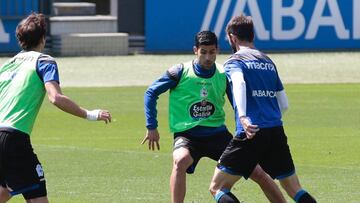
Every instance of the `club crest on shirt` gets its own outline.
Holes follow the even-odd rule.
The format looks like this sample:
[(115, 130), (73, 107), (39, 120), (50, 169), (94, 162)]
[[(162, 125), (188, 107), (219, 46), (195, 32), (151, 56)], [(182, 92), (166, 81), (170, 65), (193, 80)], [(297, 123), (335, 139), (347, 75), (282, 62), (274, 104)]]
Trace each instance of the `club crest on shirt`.
[(206, 98), (208, 95), (208, 91), (204, 86), (200, 91), (200, 97), (202, 98)]

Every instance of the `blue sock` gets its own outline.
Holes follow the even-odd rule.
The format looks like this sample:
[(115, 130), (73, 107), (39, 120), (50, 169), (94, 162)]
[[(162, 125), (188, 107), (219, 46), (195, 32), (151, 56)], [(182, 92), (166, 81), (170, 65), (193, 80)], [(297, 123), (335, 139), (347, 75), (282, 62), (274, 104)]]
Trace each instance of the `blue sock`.
[(216, 197), (214, 197), (217, 203), (240, 203), (240, 202), (236, 197), (236, 196), (231, 193), (230, 190), (226, 189), (222, 190), (221, 190), (214, 196)]
[(294, 198), (295, 202), (298, 203), (316, 203), (316, 201), (308, 192), (304, 190), (299, 190), (301, 191), (298, 191)]

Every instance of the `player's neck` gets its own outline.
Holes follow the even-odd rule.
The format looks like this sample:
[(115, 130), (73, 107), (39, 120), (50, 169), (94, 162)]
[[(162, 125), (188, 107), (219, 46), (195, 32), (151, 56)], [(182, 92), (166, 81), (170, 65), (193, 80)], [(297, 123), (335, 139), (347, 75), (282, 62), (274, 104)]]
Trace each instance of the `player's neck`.
[(43, 49), (41, 46), (36, 46), (38, 47), (34, 47), (29, 49), (23, 50), (28, 52), (29, 51), (41, 52)]
[(254, 44), (252, 42), (240, 41), (237, 45), (237, 51), (238, 51), (242, 49), (248, 49), (248, 48), (252, 49), (254, 48)]
[(27, 51), (31, 51), (42, 52), (45, 46), (45, 40), (43, 40), (35, 47), (30, 48), (32, 49), (25, 50)]

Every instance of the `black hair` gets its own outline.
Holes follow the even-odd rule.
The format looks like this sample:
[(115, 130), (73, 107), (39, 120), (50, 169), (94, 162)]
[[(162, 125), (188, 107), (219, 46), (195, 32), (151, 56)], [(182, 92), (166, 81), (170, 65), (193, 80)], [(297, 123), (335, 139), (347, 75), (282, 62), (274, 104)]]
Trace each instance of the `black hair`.
[(218, 42), (216, 34), (210, 31), (202, 31), (198, 33), (197, 33), (195, 37), (195, 45), (197, 48), (201, 45), (216, 45), (216, 47), (218, 46)]

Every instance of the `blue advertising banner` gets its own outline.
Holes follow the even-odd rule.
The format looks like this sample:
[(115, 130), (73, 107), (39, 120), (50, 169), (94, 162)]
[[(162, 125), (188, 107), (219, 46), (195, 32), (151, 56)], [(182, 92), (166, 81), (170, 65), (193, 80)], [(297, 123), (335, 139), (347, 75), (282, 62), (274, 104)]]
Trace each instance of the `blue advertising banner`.
[(6, 20), (0, 19), (0, 53), (12, 53), (16, 52), (20, 50), (20, 48), (18, 44), (16, 39), (15, 32), (16, 27), (20, 20), (14, 19), (10, 19)]
[(18, 24), (23, 17), (28, 15), (33, 11), (39, 11), (39, 0), (13, 0), (11, 1), (0, 1), (0, 53), (12, 53), (20, 51), (20, 48), (17, 42), (15, 34), (15, 30)]
[(252, 16), (255, 28), (255, 44), (259, 49), (276, 51), (287, 50), (326, 50), (349, 49), (360, 49), (360, 0), (315, 0), (311, 1), (299, 0), (186, 0), (179, 1), (159, 0), (146, 0), (145, 28), (146, 42), (145, 50), (153, 52), (167, 52), (190, 51), (192, 48), (194, 35), (199, 31), (204, 30), (211, 30), (215, 32), (219, 38), (219, 45), (221, 50), (226, 50), (230, 51), (226, 37), (225, 30), (227, 22), (233, 17), (242, 13)]

